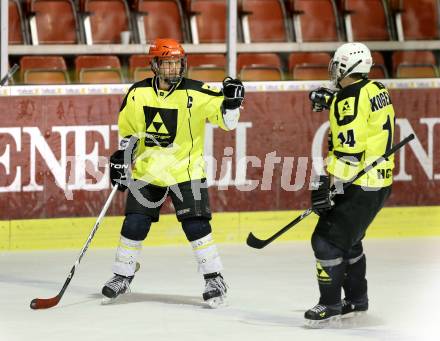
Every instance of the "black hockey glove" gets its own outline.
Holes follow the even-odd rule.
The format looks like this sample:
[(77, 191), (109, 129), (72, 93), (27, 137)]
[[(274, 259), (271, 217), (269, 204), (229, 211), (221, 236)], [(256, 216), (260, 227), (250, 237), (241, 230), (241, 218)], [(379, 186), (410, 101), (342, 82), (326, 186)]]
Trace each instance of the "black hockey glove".
[(310, 92), (309, 97), (312, 103), (312, 110), (315, 112), (320, 112), (324, 110), (325, 109), (329, 109), (336, 91), (327, 88), (321, 87)]
[(128, 188), (127, 173), (129, 164), (124, 162), (124, 150), (118, 150), (110, 156), (110, 177), (112, 185), (114, 186), (118, 183), (118, 190), (123, 192)]
[(226, 77), (223, 81), (223, 93), (224, 97), (223, 106), (224, 109), (236, 109), (240, 107), (244, 99), (245, 94), (245, 90), (242, 82), (238, 79), (233, 79), (230, 77)]
[(312, 183), (312, 190), (311, 195), (312, 209), (316, 214), (320, 216), (324, 216), (330, 210), (334, 204), (330, 197), (330, 180), (328, 176), (324, 175), (320, 175), (319, 177), (315, 179)]

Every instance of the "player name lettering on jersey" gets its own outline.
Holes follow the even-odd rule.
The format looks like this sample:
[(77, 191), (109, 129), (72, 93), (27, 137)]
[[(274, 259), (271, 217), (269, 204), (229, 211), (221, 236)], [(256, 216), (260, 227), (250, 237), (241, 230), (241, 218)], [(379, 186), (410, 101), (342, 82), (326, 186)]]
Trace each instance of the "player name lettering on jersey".
[(388, 105), (392, 104), (391, 99), (388, 93), (387, 92), (383, 92), (370, 99), (371, 108), (372, 112), (379, 110)]

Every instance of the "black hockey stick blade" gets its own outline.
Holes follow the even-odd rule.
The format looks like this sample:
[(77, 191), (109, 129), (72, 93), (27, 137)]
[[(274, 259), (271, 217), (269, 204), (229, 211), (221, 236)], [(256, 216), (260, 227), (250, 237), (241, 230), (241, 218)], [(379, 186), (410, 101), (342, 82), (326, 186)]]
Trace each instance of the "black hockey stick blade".
[(258, 249), (262, 249), (288, 230), (293, 226), (295, 225), (312, 213), (312, 209), (308, 209), (303, 212), (303, 213), (288, 224), (269, 238), (264, 240), (257, 238), (251, 231), (249, 234), (246, 242), (248, 246)]
[[(267, 239), (260, 239), (255, 236), (252, 232), (250, 232), (246, 241), (247, 245), (254, 248), (258, 249), (262, 249), (301, 221), (306, 217), (312, 213), (312, 209), (310, 208), (306, 210), (299, 216), (273, 235)], [(415, 138), (414, 134), (411, 134), (387, 151), (379, 158), (372, 163), (367, 166), (363, 169), (353, 178), (344, 184), (344, 189), (351, 185), (355, 181), (364, 175), (369, 171), (387, 158), (393, 154), (403, 146)]]
[(247, 245), (257, 249), (261, 249), (262, 248), (266, 245), (266, 241), (258, 238), (251, 232), (250, 232), (248, 236), (246, 241)]

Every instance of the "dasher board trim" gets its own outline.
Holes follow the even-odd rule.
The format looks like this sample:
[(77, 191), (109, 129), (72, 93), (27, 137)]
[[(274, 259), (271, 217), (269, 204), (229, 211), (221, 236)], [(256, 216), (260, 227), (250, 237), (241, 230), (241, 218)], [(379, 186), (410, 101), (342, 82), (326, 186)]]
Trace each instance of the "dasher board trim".
[[(132, 84), (76, 84), (74, 85), (37, 85), (15, 86), (8, 86), (0, 88), (0, 96), (59, 96), (66, 95), (70, 96), (77, 95), (124, 95)], [(325, 80), (319, 81), (314, 80), (312, 81), (282, 81), (260, 82), (245, 82), (245, 87), (247, 92), (272, 92), (295, 91), (309, 91), (322, 86), (330, 87), (330, 82)], [(440, 88), (440, 78), (421, 78), (419, 79), (379, 79), (388, 89), (427, 89)], [(221, 83), (209, 83), (214, 86), (221, 87)]]

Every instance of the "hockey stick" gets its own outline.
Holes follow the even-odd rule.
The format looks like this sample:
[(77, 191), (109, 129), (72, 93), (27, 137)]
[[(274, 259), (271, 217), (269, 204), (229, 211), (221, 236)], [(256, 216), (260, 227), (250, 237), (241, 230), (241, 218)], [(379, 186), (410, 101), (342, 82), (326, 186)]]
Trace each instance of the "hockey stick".
[(95, 224), (75, 263), (70, 271), (64, 284), (60, 292), (54, 297), (46, 299), (40, 298), (36, 298), (31, 301), (30, 306), (31, 309), (45, 309), (53, 307), (57, 305), (61, 299), (70, 282), (74, 275), (75, 271), (88, 248), (103, 218), (107, 211), (110, 204), (118, 189), (118, 185), (115, 185), (95, 223)]
[(8, 80), (12, 77), (19, 68), (18, 64), (14, 64), (10, 70), (8, 72), (0, 81), (0, 87), (4, 86)]
[[(301, 221), (312, 213), (312, 209), (310, 208), (305, 210), (302, 214), (289, 223), (284, 227), (273, 235), (267, 239), (263, 240), (258, 238), (251, 232), (249, 234), (246, 243), (251, 247), (258, 249), (262, 249)], [(415, 138), (414, 134), (411, 134), (400, 142), (387, 151), (387, 152), (372, 163), (367, 166), (363, 169), (355, 176), (343, 185), (343, 189), (345, 189), (358, 179), (364, 175), (402, 147), (409, 142)], [(330, 193), (331, 199), (336, 193), (336, 189)]]

